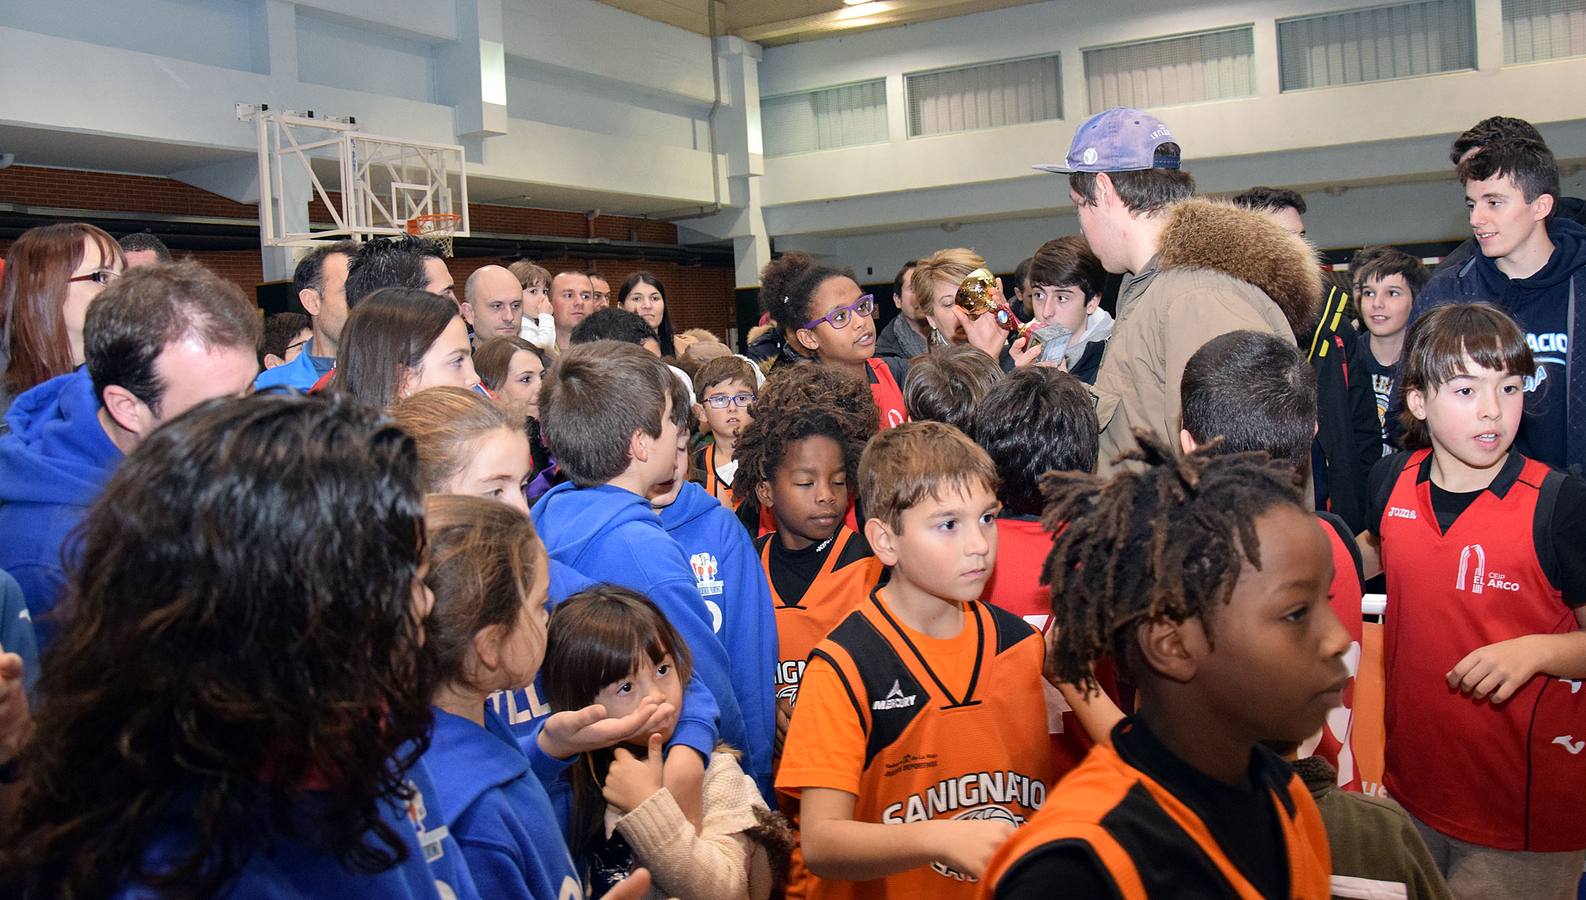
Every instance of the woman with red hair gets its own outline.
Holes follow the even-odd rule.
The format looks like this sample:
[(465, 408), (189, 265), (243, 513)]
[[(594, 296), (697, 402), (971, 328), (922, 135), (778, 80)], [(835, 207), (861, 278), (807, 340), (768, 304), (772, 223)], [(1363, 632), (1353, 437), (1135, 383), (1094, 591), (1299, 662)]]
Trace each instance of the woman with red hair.
[(84, 362), (82, 329), (88, 306), (102, 289), (121, 274), (125, 261), (116, 240), (100, 229), (84, 223), (63, 223), (37, 227), (22, 234), (9, 250), (0, 287), (0, 328), (4, 329), (8, 359), (0, 389), (0, 409), (8, 408), (13, 397), (51, 378), (71, 371)]

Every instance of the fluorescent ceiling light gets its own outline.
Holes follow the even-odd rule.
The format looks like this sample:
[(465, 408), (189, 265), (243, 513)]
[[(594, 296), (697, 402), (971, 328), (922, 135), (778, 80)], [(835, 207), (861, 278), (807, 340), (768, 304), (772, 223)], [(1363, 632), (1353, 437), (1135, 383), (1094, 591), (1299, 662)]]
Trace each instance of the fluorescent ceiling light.
[(846, 20), (884, 12), (892, 10), (897, 4), (884, 0), (844, 0), (846, 7), (835, 12), (835, 19)]

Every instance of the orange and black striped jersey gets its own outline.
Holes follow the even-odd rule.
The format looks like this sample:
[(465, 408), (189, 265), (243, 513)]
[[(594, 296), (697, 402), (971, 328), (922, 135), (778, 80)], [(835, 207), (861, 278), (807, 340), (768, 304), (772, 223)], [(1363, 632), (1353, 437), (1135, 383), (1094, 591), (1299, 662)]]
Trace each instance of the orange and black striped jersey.
[(1169, 752), (1136, 719), (1126, 719), (1114, 729), (1112, 743), (1095, 745), (1082, 764), (1057, 783), (1047, 804), (995, 854), (981, 886), (981, 897), (1014, 900), (1051, 894), (1053, 879), (1061, 879), (1073, 896), (1107, 896), (1130, 900), (1158, 897), (1235, 898), (1239, 900), (1327, 900), (1330, 896), (1330, 852), (1320, 812), (1305, 785), (1288, 764), (1265, 748), (1254, 747), (1247, 790), (1215, 784)]
[(735, 509), (738, 504), (731, 489), (731, 482), (723, 480), (718, 473), (716, 465), (716, 447), (714, 443), (707, 443), (696, 451), (691, 468), (693, 472), (693, 480), (702, 485), (706, 491), (729, 507)]
[[(794, 702), (808, 655), (846, 615), (862, 602), (879, 580), (884, 568), (862, 537), (843, 525), (825, 548), (811, 548), (809, 552), (822, 554), (814, 575), (802, 574), (789, 561), (790, 554), (779, 546), (774, 532), (759, 539), (760, 558), (770, 584), (777, 628), (779, 649), (776, 685), (778, 698)], [(815, 559), (806, 559), (804, 564), (813, 564)]]
[[(855, 795), (854, 821), (888, 825), (935, 820), (994, 819), (1020, 825), (1041, 808), (1051, 784), (1052, 767), (1042, 686), (1043, 643), (1034, 629), (1014, 615), (980, 602), (963, 603), (963, 627), (957, 638), (935, 639), (907, 627), (874, 591), (812, 652), (801, 699), (794, 713), (777, 782), (779, 790), (796, 797), (809, 787), (839, 790)], [(808, 896), (815, 898), (969, 898), (975, 894), (975, 880), (938, 862), (862, 883), (810, 878)]]

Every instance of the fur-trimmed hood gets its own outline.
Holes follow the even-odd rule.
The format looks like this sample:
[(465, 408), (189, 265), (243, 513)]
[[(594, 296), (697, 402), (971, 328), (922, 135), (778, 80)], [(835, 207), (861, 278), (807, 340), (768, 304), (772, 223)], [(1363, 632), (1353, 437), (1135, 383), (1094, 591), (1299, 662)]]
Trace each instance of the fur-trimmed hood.
[(1279, 307), (1297, 338), (1311, 333), (1323, 296), (1323, 276), (1313, 247), (1303, 239), (1290, 234), (1259, 212), (1242, 209), (1225, 202), (1191, 199), (1175, 206), (1161, 237), (1160, 269), (1212, 269), (1253, 285), (1267, 295)]

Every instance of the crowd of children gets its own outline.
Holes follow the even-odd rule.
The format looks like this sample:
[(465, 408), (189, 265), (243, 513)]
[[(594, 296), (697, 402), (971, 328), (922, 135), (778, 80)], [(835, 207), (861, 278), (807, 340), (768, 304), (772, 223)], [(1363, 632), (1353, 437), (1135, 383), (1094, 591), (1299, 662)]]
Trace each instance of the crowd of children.
[[(70, 234), (108, 285), (75, 338), (19, 368), (13, 434), (0, 438), (0, 514), (56, 538), (49, 555), (0, 578), (0, 891), (22, 897), (754, 898), (1571, 898), (1586, 860), (1586, 829), (1573, 804), (1586, 788), (1586, 480), (1563, 470), (1577, 425), (1534, 394), (1575, 377), (1565, 344), (1542, 345), (1518, 322), (1560, 277), (1541, 244), (1572, 254), (1586, 232), (1552, 218), (1544, 146), (1490, 126), (1457, 159), (1480, 249), (1447, 276), (1394, 247), (1365, 248), (1351, 265), (1354, 303), (1315, 277), (1311, 320), (1287, 305), (1156, 361), (1176, 429), (1106, 437), (1124, 406), (1109, 340), (1131, 344), (1131, 378), (1149, 376), (1141, 328), (1172, 327), (1175, 300), (1150, 299), (1157, 259), (1133, 259), (1116, 318), (1100, 308), (1108, 266), (1128, 249), (1106, 231), (1184, 184), (1170, 135), (1146, 160), (1155, 170), (1076, 168), (1069, 184), (1087, 234), (1049, 240), (1019, 269), (1028, 329), (980, 257), (959, 247), (906, 264), (894, 283), (900, 318), (878, 334), (875, 300), (849, 271), (789, 252), (764, 270), (758, 363), (705, 334), (675, 331), (661, 281), (641, 271), (606, 296), (587, 272), (483, 266), (459, 298), (433, 247), (411, 239), (321, 248), (299, 266), (300, 314), (229, 339), (179, 327), (141, 337), (131, 301), (192, 282), (191, 264), (164, 264), (118, 282), (120, 256), (96, 231)], [(1324, 409), (1333, 380), (1376, 394), (1363, 529), (1317, 499), (1340, 495)], [(1366, 584), (1385, 581), (1383, 791), (1365, 794), (1355, 729)], [(188, 389), (176, 353), (258, 343), (258, 393)], [(88, 445), (95, 453), (68, 505), (20, 507), (6, 480)], [(1229, 233), (1265, 235), (1289, 253), (1275, 192), (1196, 215)], [(1214, 297), (1236, 274), (1169, 275)], [(135, 441), (96, 402), (141, 412)], [(1517, 283), (1486, 297), (1478, 286), (1489, 264)], [(4, 292), (8, 305), (28, 260), (14, 249)], [(47, 596), (31, 571), (46, 563), (66, 581)], [(210, 324), (224, 315), (190, 298), (182, 315)], [(69, 415), (43, 401), (70, 389), (83, 396)], [(1268, 294), (1240, 280), (1230, 308)]]

